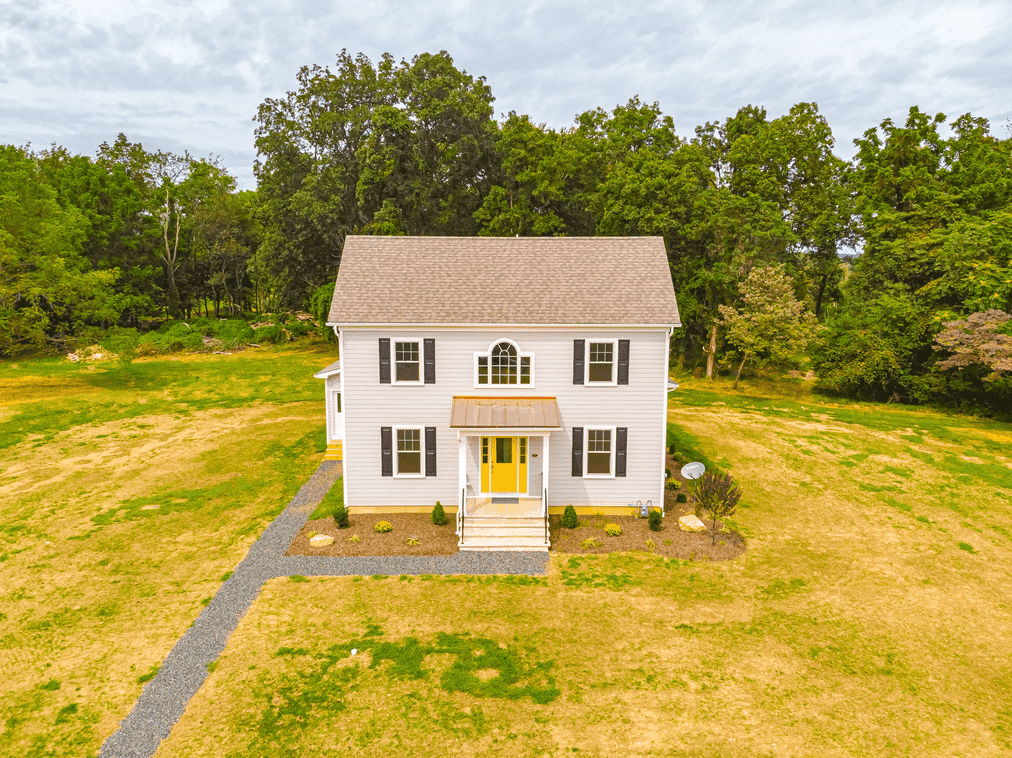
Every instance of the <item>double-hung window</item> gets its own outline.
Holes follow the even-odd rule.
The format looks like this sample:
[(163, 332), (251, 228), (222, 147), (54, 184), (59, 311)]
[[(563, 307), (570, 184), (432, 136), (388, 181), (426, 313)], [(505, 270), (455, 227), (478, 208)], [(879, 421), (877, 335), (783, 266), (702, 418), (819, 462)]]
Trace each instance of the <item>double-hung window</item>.
[(586, 471), (588, 475), (597, 475), (610, 476), (614, 474), (613, 459), (613, 431), (609, 429), (588, 429), (587, 433), (586, 460)]
[(396, 341), (394, 345), (395, 361), (395, 382), (420, 382), (420, 366), (419, 345), (418, 341)]
[(588, 342), (588, 383), (615, 383), (615, 344), (612, 340), (605, 342)]
[(424, 476), (422, 469), (421, 429), (416, 428), (396, 429), (396, 475), (401, 476)]
[(516, 345), (508, 341), (501, 341), (494, 344), (487, 353), (476, 354), (476, 385), (524, 385), (528, 386), (532, 384), (532, 356), (520, 352)]

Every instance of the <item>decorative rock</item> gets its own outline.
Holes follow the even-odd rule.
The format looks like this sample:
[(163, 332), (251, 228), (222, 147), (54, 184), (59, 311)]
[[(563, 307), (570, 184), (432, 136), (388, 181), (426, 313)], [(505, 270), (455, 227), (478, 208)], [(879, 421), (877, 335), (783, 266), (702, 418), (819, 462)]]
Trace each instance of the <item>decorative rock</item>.
[(706, 531), (706, 526), (699, 518), (692, 514), (690, 514), (679, 518), (679, 528), (684, 531), (698, 532), (702, 532)]
[(330, 536), (321, 534), (317, 534), (310, 539), (310, 545), (313, 547), (321, 547), (329, 545), (334, 542), (334, 538)]

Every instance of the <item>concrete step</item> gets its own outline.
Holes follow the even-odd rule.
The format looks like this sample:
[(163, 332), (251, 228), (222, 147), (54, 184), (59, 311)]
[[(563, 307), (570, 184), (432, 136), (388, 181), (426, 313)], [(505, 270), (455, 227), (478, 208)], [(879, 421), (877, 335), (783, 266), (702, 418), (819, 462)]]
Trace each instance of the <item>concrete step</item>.
[(491, 537), (469, 538), (466, 534), (459, 544), (459, 550), (548, 550), (549, 546), (545, 542), (543, 533), (540, 538), (524, 537)]
[(539, 517), (537, 518), (513, 518), (489, 517), (465, 516), (464, 521), (465, 529), (472, 526), (509, 528), (520, 527), (544, 527), (544, 519)]
[(471, 526), (465, 522), (464, 531), (465, 538), (472, 537), (478, 538), (491, 537), (524, 537), (539, 538), (544, 542), (545, 532), (544, 525), (536, 526), (525, 526), (504, 528), (501, 526)]

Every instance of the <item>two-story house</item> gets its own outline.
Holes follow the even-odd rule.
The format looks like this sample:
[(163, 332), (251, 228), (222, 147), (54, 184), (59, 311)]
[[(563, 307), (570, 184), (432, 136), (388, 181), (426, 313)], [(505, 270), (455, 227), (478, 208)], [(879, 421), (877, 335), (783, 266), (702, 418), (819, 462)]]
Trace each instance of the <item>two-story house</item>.
[(663, 508), (669, 343), (673, 328), (681, 325), (662, 237), (541, 238), (347, 237), (328, 321), (339, 336), (339, 361), (315, 375), (326, 380), (327, 426), (331, 452), (343, 458), (344, 500), (352, 513), (428, 512), (438, 500), (456, 517), (461, 549), (548, 549), (547, 517), (572, 503), (580, 513), (630, 514), (637, 503)]

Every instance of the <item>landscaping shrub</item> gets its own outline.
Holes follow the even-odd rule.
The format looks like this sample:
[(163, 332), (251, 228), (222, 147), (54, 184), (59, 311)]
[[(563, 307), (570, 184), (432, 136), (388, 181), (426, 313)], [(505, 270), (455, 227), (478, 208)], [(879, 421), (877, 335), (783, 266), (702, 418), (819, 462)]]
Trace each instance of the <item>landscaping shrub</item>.
[(388, 522), (384, 521), (380, 521), (374, 527), (376, 532), (380, 533), (384, 533), (391, 532), (393, 529), (392, 525)]
[(648, 518), (648, 528), (652, 531), (660, 531), (662, 523), (662, 515), (660, 511), (656, 510), (650, 510)]
[(349, 510), (344, 504), (340, 504), (335, 507), (333, 517), (336, 524), (340, 529), (347, 528), (351, 525), (349, 519), (350, 515)]
[(666, 467), (665, 472), (665, 478), (666, 480), (670, 480), (672, 475), (670, 469)]
[(621, 535), (622, 531), (620, 526), (613, 523), (609, 523), (604, 526), (604, 532), (610, 536), (616, 537)]
[(438, 526), (446, 525), (447, 521), (447, 517), (444, 508), (438, 500), (432, 511), (431, 516), (432, 523)]
[(674, 479), (668, 479), (666, 483), (666, 489), (671, 490), (676, 490), (681, 488), (681, 481)]
[(575, 509), (572, 505), (567, 505), (564, 511), (561, 522), (562, 526), (569, 529), (573, 529), (577, 527), (579, 522)]
[(676, 502), (681, 503), (687, 503), (687, 495), (683, 492), (679, 492), (676, 498)]
[(581, 547), (586, 548), (594, 548), (601, 547), (604, 545), (599, 540), (593, 537), (591, 537), (586, 539), (581, 543)]

